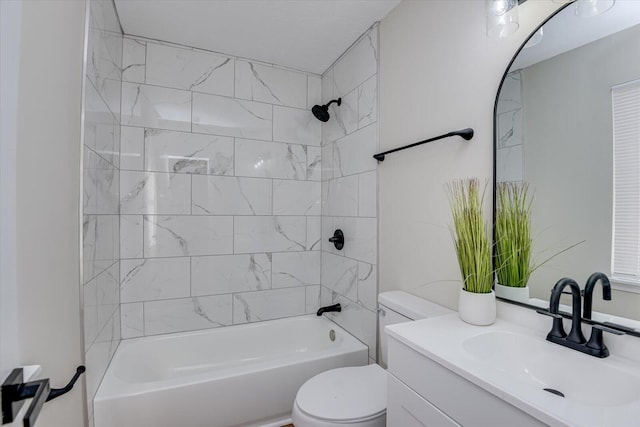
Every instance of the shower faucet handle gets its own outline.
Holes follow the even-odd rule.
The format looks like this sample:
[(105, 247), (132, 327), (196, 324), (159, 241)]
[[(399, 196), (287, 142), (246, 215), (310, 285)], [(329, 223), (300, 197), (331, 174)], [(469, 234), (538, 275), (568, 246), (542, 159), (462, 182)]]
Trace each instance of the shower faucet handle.
[(338, 250), (342, 250), (344, 246), (344, 235), (342, 231), (343, 230), (338, 229), (333, 232), (334, 233), (333, 237), (329, 238), (329, 242), (333, 243), (336, 249)]

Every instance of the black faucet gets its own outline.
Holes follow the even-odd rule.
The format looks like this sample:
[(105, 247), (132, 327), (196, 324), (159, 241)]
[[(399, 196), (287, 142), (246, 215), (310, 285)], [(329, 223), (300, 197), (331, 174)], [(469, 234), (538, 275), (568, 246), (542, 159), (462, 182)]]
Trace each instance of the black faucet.
[(316, 315), (319, 316), (326, 312), (341, 312), (341, 307), (340, 303), (338, 303), (333, 305), (322, 307), (317, 311)]
[(559, 304), (562, 291), (566, 286), (570, 286), (572, 295), (572, 326), (568, 337), (564, 330), (562, 317), (553, 316), (553, 324), (552, 329), (547, 336), (547, 340), (573, 348), (573, 344), (580, 345), (584, 344), (586, 340), (582, 333), (581, 326), (581, 302), (580, 286), (572, 279), (568, 278), (564, 278), (557, 282), (552, 291), (549, 311), (551, 315), (559, 315)]
[[(538, 310), (538, 313), (553, 316), (553, 326), (546, 339), (554, 343), (597, 357), (603, 358), (609, 356), (609, 352), (603, 341), (603, 331), (619, 335), (623, 332), (601, 325), (593, 325), (589, 342), (585, 339), (581, 329), (582, 320), (581, 315), (581, 294), (579, 286), (573, 279), (564, 278), (557, 282), (552, 291), (549, 311)], [(572, 297), (572, 327), (568, 336), (565, 332), (563, 326), (563, 318), (559, 311), (560, 298), (566, 286), (570, 286)], [(603, 281), (603, 291), (604, 295), (610, 294), (610, 285), (606, 276), (601, 273), (594, 273), (587, 282), (588, 290), (585, 290), (585, 308), (587, 304), (587, 293), (589, 297), (589, 318), (591, 314), (591, 296), (595, 285), (599, 280)]]
[(591, 319), (592, 313), (592, 303), (594, 287), (598, 282), (602, 282), (602, 290), (603, 300), (611, 301), (611, 287), (610, 282), (608, 278), (605, 274), (600, 272), (591, 274), (587, 281), (584, 290), (584, 305), (583, 316), (587, 319)]

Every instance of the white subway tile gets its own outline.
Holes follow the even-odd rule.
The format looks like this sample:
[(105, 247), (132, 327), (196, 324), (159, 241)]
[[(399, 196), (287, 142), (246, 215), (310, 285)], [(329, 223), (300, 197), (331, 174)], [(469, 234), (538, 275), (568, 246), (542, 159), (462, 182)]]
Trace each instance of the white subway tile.
[(315, 314), (320, 307), (320, 291), (321, 285), (315, 285), (306, 287), (306, 314)]
[(120, 180), (121, 214), (191, 214), (191, 179), (189, 175), (164, 173), (120, 171)]
[(144, 166), (143, 164), (144, 156), (144, 128), (123, 126), (121, 127), (120, 164), (120, 169), (125, 170), (142, 171)]
[(136, 303), (121, 304), (121, 317), (122, 337), (123, 339), (139, 337), (144, 335), (143, 310), (143, 302), (138, 302)]
[(334, 172), (335, 176), (346, 176), (369, 171), (375, 170), (377, 166), (377, 161), (372, 157), (378, 151), (378, 134), (376, 124), (371, 124), (337, 141), (334, 150)]
[(321, 146), (321, 122), (315, 118), (310, 110), (284, 107), (278, 106), (273, 106), (273, 137), (274, 141), (284, 142), (307, 145)]
[(321, 215), (320, 202), (320, 192), (321, 182), (305, 181), (281, 180), (273, 180), (273, 215)]
[(346, 218), (344, 231), (345, 235), (345, 245), (344, 250), (347, 257), (372, 264), (377, 264), (377, 222), (376, 218)]
[(197, 297), (159, 301), (144, 302), (144, 325), (145, 335), (151, 335), (203, 329), (230, 325), (232, 320), (232, 308), (231, 295), (214, 295), (216, 296)]
[(153, 43), (149, 42), (147, 46), (146, 81), (149, 84), (220, 95), (233, 96), (234, 92), (234, 59), (202, 51)]
[(375, 28), (370, 31), (339, 60), (334, 66), (334, 83), (336, 95), (339, 96), (349, 92), (364, 82), (370, 77), (377, 73), (378, 59), (377, 44), (378, 34), (378, 29)]
[(233, 249), (233, 217), (229, 216), (166, 216), (144, 215), (144, 251), (145, 257), (160, 257), (183, 256), (211, 255), (231, 253)]
[(363, 173), (358, 175), (358, 216), (363, 217), (376, 217), (377, 213), (377, 174), (376, 170), (371, 172)]
[(191, 92), (154, 86), (124, 82), (122, 86), (122, 123), (126, 125), (189, 131), (191, 127)]
[(307, 219), (307, 227), (306, 246), (306, 250), (311, 251), (317, 251), (321, 250), (321, 216), (308, 216)]
[(123, 38), (123, 50), (122, 77), (123, 81), (138, 83), (145, 83), (146, 48), (146, 42), (142, 40), (129, 38)]
[(327, 103), (334, 98), (334, 73), (333, 67), (324, 73), (321, 79), (322, 101), (322, 105)]
[(295, 287), (294, 288), (267, 290), (254, 292), (238, 293), (233, 295), (233, 324), (239, 324), (301, 315), (306, 313), (306, 299), (304, 287)]
[(314, 181), (321, 181), (322, 177), (322, 159), (321, 155), (322, 151), (321, 147), (317, 147), (307, 146), (307, 180)]
[(145, 170), (150, 171), (183, 173), (221, 175), (233, 175), (233, 138), (227, 137), (164, 130), (146, 129), (144, 133), (145, 161)]
[(280, 288), (298, 286), (304, 286), (320, 284), (320, 265), (321, 255), (320, 251), (309, 251), (305, 252), (273, 253), (273, 288)]
[(378, 294), (377, 289), (377, 273), (376, 266), (368, 263), (358, 262), (358, 303), (370, 310), (376, 311), (377, 307), (377, 298)]
[(359, 128), (361, 128), (376, 121), (377, 121), (377, 75), (375, 75), (358, 87), (358, 118)]
[(336, 103), (330, 104), (329, 111), (331, 117), (328, 122), (323, 123), (323, 139), (324, 143), (332, 142), (352, 133), (358, 129), (358, 90), (356, 89), (341, 97), (341, 104), (339, 107)]
[(375, 313), (366, 309), (360, 305), (324, 287), (321, 288), (321, 303), (323, 306), (330, 305), (337, 303), (341, 303), (342, 311), (338, 313), (334, 312), (325, 314), (330, 318), (369, 347), (369, 357), (375, 359), (377, 348), (377, 336), (376, 329), (377, 321)]
[(321, 275), (322, 281), (322, 285), (348, 298), (353, 301), (357, 300), (358, 269), (358, 265), (357, 261), (322, 251), (322, 270)]
[(190, 267), (189, 258), (144, 259), (122, 260), (120, 274), (120, 297), (122, 303), (135, 302), (173, 298), (186, 297), (190, 295), (189, 272)]
[(203, 295), (222, 294), (247, 291), (263, 290), (271, 288), (271, 254), (242, 254), (240, 255), (228, 255), (197, 257), (191, 257), (192, 278), (191, 287), (193, 296)]
[(235, 75), (235, 96), (239, 98), (301, 108), (306, 108), (307, 94), (307, 76), (302, 73), (241, 60), (237, 60)]
[(326, 193), (324, 200), (326, 208), (322, 214), (333, 216), (357, 216), (358, 212), (358, 175), (353, 175), (347, 177), (334, 179), (323, 183)]
[(272, 180), (268, 179), (209, 176), (193, 176), (193, 215), (272, 215)]
[(193, 131), (218, 135), (268, 140), (272, 140), (272, 105), (200, 93), (193, 93)]
[(307, 77), (307, 109), (311, 110), (314, 105), (322, 105), (322, 87), (321, 76), (309, 75)]
[(242, 253), (273, 252), (300, 251), (305, 249), (306, 241), (306, 219), (302, 216), (242, 216), (235, 217), (234, 232), (235, 230), (234, 245), (234, 253)]
[(321, 170), (321, 181), (327, 181), (335, 177), (334, 172), (333, 163), (334, 165), (334, 156), (333, 152), (335, 143), (329, 143), (322, 146), (321, 155), (321, 163), (322, 161)]
[(236, 139), (235, 154), (235, 172), (237, 176), (243, 176), (273, 178), (306, 180), (306, 154), (303, 146), (298, 145), (254, 140), (240, 139)]
[(143, 219), (142, 215), (120, 215), (120, 255), (122, 259), (143, 258)]

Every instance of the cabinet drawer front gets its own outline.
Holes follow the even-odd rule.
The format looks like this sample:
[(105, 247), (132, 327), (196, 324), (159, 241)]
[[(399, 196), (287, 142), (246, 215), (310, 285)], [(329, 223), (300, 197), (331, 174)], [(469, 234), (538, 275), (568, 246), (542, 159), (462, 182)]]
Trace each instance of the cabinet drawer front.
[(461, 427), (456, 423), (435, 407), (397, 379), (392, 375), (388, 373), (388, 392), (387, 427)]
[(393, 338), (389, 337), (389, 362), (388, 372), (394, 376), (460, 425), (478, 427), (514, 426), (523, 427), (537, 427), (546, 425), (535, 418), (446, 368), (434, 361), (426, 357)]

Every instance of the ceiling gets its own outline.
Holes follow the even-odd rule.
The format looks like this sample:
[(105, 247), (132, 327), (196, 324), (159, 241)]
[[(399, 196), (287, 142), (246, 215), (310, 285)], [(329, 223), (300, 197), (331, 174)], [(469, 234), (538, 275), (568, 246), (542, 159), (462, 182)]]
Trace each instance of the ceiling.
[(125, 34), (151, 38), (266, 62), (310, 72), (321, 74), (373, 23), (380, 20), (402, 0), (115, 0), (117, 10)]

